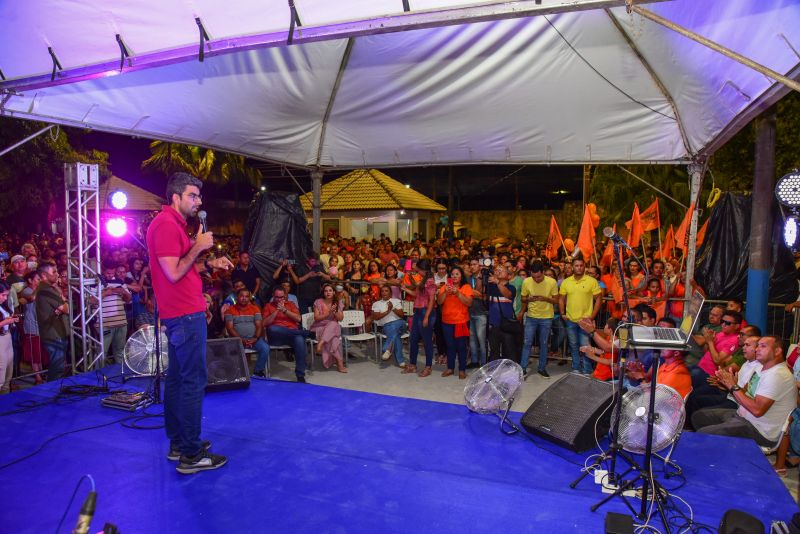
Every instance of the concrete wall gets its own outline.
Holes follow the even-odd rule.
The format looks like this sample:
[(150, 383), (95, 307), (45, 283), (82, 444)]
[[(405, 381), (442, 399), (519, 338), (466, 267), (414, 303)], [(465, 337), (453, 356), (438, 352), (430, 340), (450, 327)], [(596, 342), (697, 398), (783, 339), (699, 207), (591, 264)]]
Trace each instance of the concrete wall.
[(496, 211), (455, 211), (456, 220), (465, 226), (468, 234), (477, 239), (491, 238), (499, 236), (515, 237), (520, 239), (530, 232), (534, 237), (535, 241), (542, 242), (546, 241), (548, 235), (551, 215), (554, 215), (564, 238), (576, 239), (580, 227), (582, 204), (578, 202), (567, 202), (562, 210), (518, 210)]
[[(567, 202), (562, 210), (455, 211), (455, 219), (466, 227), (468, 234), (477, 239), (490, 238), (502, 236), (522, 238), (529, 233), (534, 236), (535, 241), (543, 242), (547, 239), (551, 215), (555, 215), (558, 224), (564, 238), (576, 239), (580, 226), (582, 214), (582, 204), (578, 202)], [(389, 237), (396, 239), (396, 222), (398, 218), (407, 218), (412, 220), (412, 232), (418, 232), (420, 219), (426, 219), (429, 239), (433, 236), (439, 213), (413, 212), (403, 216), (391, 211), (383, 212), (345, 212), (323, 213), (322, 219), (339, 219), (342, 236), (350, 236), (351, 219), (368, 219), (389, 223)], [(242, 235), (249, 210), (243, 206), (232, 205), (208, 218), (210, 228), (217, 233)], [(312, 221), (309, 217), (309, 228)]]

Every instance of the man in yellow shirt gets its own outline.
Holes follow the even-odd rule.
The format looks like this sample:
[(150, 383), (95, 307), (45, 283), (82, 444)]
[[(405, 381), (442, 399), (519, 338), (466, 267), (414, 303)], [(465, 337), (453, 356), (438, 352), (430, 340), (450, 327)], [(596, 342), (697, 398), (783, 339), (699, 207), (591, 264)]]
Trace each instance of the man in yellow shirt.
[(589, 333), (583, 330), (578, 323), (581, 319), (588, 318), (595, 319), (600, 310), (602, 302), (602, 292), (596, 279), (585, 274), (585, 264), (583, 259), (577, 257), (572, 261), (573, 275), (563, 280), (559, 292), (560, 296), (559, 305), (560, 312), (565, 321), (569, 347), (572, 357), (572, 364), (573, 370), (586, 374), (592, 374), (591, 360), (582, 355), (578, 348), (589, 345)]
[(538, 374), (545, 378), (550, 378), (546, 368), (548, 353), (548, 341), (554, 316), (554, 307), (559, 301), (557, 281), (543, 274), (543, 264), (539, 261), (534, 261), (530, 267), (530, 276), (523, 281), (521, 291), (523, 305), (527, 305), (527, 315), (525, 323), (521, 365), (526, 376), (528, 363), (534, 336), (537, 337), (540, 350), (539, 355)]

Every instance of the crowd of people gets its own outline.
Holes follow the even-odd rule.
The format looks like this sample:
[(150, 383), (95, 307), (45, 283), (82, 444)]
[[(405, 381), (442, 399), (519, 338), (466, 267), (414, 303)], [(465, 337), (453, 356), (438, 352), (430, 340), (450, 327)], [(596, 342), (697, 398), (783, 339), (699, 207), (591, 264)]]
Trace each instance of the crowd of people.
[[(539, 360), (534, 372), (547, 380), (553, 359), (570, 362), (573, 371), (601, 380), (622, 380), (627, 387), (650, 387), (654, 352), (641, 351), (621, 365), (615, 332), (621, 321), (650, 326), (674, 327), (682, 321), (685, 292), (700, 288), (691, 280), (686, 282), (680, 258), (661, 259), (654, 249), (639, 263), (628, 258), (623, 266), (624, 278), (619, 278), (616, 260), (598, 265), (593, 258), (552, 257), (530, 238), (502, 244), (470, 239), (391, 241), (384, 237), (372, 240), (346, 238), (324, 239), (318, 254), (299, 262), (277, 258), (270, 273), (258, 273), (237, 236), (216, 236), (212, 255), (234, 259), (233, 271), (210, 270), (202, 276), (209, 337), (240, 337), (244, 346), (256, 353), (253, 378), (267, 378), (270, 346), (290, 346), (286, 358), (294, 361), (297, 380), (305, 383), (307, 349), (317, 352), (324, 367), (347, 373), (347, 354), (342, 353), (342, 319), (346, 309), (364, 312), (364, 331), (382, 333), (381, 361), (393, 361), (403, 374), (430, 377), (436, 364), (442, 367), (441, 376), (466, 378), (468, 371), (500, 357), (519, 362), (526, 376), (532, 359)], [(690, 351), (663, 350), (656, 382), (669, 385), (687, 400), (688, 424), (701, 432), (749, 437), (763, 445), (775, 444), (797, 402), (795, 352), (789, 355), (784, 341), (764, 334), (743, 320), (743, 303), (734, 300), (711, 308), (706, 324), (696, 330)], [(7, 251), (0, 288), (0, 393), (8, 392), (14, 373), (29, 374), (38, 382), (62, 377), (68, 349), (67, 257), (62, 236), (4, 236), (0, 251)], [(102, 307), (106, 358), (121, 360), (127, 337), (136, 329), (153, 321), (154, 307), (147, 254), (137, 244), (108, 244), (104, 248), (99, 303)], [(780, 456), (777, 471), (786, 472), (786, 454)], [(791, 426), (783, 449), (793, 450)], [(421, 344), (425, 354), (424, 364), (417, 363)], [(630, 317), (624, 309), (625, 295), (631, 304)], [(407, 349), (401, 340), (408, 333)], [(800, 453), (800, 427), (796, 447)]]

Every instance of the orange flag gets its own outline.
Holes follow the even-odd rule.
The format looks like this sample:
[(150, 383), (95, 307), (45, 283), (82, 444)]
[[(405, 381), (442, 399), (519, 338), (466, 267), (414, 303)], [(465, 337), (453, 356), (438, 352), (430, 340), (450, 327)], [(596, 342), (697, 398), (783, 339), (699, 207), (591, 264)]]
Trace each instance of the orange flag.
[(672, 225), (670, 225), (663, 243), (663, 247), (661, 251), (661, 258), (663, 259), (672, 258), (675, 246), (675, 233)]
[(638, 247), (640, 244), (641, 237), (644, 231), (642, 225), (638, 204), (634, 203), (634, 209), (631, 221), (631, 226), (628, 241), (628, 245), (633, 248)]
[[(600, 260), (600, 264), (604, 266), (611, 266), (613, 259), (613, 241), (609, 239), (606, 247), (604, 251)], [(615, 223), (613, 229), (616, 234), (616, 225)]]
[(686, 254), (688, 247), (689, 228), (691, 220), (691, 216), (694, 209), (694, 203), (692, 203), (688, 209), (683, 220), (675, 233), (675, 237), (676, 247), (680, 248)]
[[(645, 210), (640, 213), (640, 218), (643, 232), (648, 232), (660, 228), (660, 216), (658, 200), (657, 197), (652, 204)], [(626, 228), (631, 229), (632, 220), (626, 222)]]
[(549, 233), (544, 254), (547, 258), (551, 260), (557, 256), (559, 246), (563, 246), (563, 238), (556, 221), (555, 217), (551, 214), (551, 220)]
[(696, 240), (698, 248), (702, 243), (703, 243), (710, 218), (706, 220), (706, 221), (700, 229), (698, 230)]
[(577, 246), (581, 251), (583, 259), (588, 263), (594, 252), (594, 245), (595, 231), (592, 216), (588, 204), (585, 208), (584, 215), (577, 242)]

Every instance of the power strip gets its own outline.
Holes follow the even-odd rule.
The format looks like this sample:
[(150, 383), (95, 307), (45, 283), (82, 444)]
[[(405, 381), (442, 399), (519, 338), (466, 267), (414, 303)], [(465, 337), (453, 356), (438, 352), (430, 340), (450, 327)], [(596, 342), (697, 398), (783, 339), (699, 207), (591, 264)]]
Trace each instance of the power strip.
[[(618, 490), (619, 486), (608, 483), (607, 478), (608, 472), (605, 470), (596, 469), (594, 472), (594, 477), (595, 483), (601, 486), (601, 492), (610, 494), (614, 493)], [(622, 495), (626, 497), (640, 497), (640, 492), (636, 489), (632, 488), (624, 491)]]

